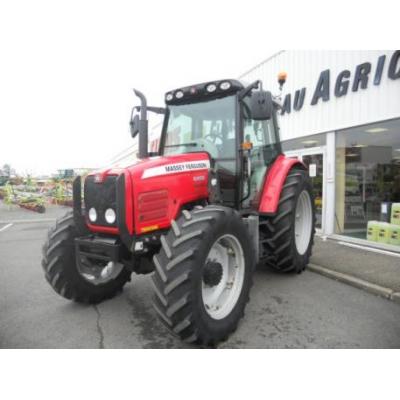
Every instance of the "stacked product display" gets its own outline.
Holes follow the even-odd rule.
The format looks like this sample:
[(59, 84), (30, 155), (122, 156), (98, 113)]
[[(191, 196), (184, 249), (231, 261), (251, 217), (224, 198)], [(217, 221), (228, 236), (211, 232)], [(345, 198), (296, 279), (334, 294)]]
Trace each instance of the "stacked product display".
[(376, 242), (400, 246), (400, 203), (383, 203), (382, 208), (381, 217), (382, 221), (368, 221), (367, 238), (368, 240)]

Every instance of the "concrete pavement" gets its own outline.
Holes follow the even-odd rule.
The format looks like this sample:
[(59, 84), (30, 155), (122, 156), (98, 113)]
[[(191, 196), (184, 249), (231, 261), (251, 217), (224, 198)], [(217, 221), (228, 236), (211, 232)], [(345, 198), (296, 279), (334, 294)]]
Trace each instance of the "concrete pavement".
[[(135, 276), (119, 296), (96, 306), (86, 306), (72, 303), (58, 296), (46, 282), (40, 264), (40, 251), (47, 229), (53, 223), (37, 222), (15, 223), (0, 234), (0, 347), (7, 348), (180, 348), (186, 346), (171, 336), (157, 318), (151, 306), (151, 288), (148, 276)], [(400, 348), (400, 305), (308, 271), (296, 276), (275, 274), (271, 272), (256, 271), (249, 305), (236, 333), (218, 347), (225, 348)], [(58, 215), (66, 210), (57, 210)], [(3, 213), (0, 220), (5, 221)]]
[(316, 237), (311, 262), (310, 269), (323, 275), (345, 282), (354, 286), (371, 292), (393, 300), (399, 302), (400, 296), (400, 254), (379, 253), (371, 251), (364, 247), (345, 243), (334, 240), (326, 240)]

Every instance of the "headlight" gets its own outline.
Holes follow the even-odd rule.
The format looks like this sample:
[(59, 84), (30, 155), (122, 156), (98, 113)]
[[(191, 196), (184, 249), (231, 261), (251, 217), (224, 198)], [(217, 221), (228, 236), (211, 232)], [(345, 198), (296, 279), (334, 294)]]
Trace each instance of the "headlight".
[(227, 90), (231, 87), (231, 83), (226, 81), (224, 83), (223, 81), (220, 85), (220, 88), (223, 90)]
[(173, 98), (173, 94), (169, 93), (166, 95), (166, 100), (169, 101), (171, 101)]
[(105, 219), (107, 223), (112, 224), (116, 221), (116, 214), (114, 210), (110, 208), (105, 211)]
[(175, 97), (178, 99), (181, 99), (183, 96), (184, 95), (182, 91), (178, 91), (175, 93)]
[(89, 219), (91, 222), (95, 222), (97, 219), (97, 213), (95, 209), (96, 208), (90, 208), (89, 211)]
[(211, 93), (215, 91), (217, 88), (218, 87), (214, 84), (208, 84), (206, 88), (207, 92)]

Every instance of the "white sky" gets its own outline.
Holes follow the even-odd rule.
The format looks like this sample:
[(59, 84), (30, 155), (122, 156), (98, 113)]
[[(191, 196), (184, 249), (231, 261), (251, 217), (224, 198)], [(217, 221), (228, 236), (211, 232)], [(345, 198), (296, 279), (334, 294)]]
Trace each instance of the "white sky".
[[(283, 2), (272, 8), (267, 2), (254, 0), (222, 2), (205, 0), (197, 2), (169, 0), (161, 1), (144, 0), (140, 2), (104, 1), (19, 1), (1, 1), (0, 10), (0, 166), (8, 162), (21, 173), (50, 173), (60, 168), (77, 167), (99, 167), (133, 142), (129, 135), (128, 122), (131, 107), (138, 103), (131, 90), (135, 86), (146, 94), (150, 105), (163, 105), (163, 95), (167, 90), (194, 83), (216, 79), (236, 77), (281, 48), (300, 47), (353, 46), (358, 37), (346, 36), (346, 22), (353, 25), (347, 30), (352, 33), (355, 29), (355, 18), (341, 8), (338, 0), (333, 3), (327, 19), (311, 15), (309, 21), (300, 15), (304, 9), (319, 9), (320, 1)], [(388, 13), (383, 4), (374, 13), (376, 18), (384, 20), (386, 25), (396, 27), (396, 13)], [(380, 39), (363, 44), (380, 47), (386, 42)], [(337, 41), (326, 40), (323, 32)], [(338, 32), (340, 26), (342, 37)]]

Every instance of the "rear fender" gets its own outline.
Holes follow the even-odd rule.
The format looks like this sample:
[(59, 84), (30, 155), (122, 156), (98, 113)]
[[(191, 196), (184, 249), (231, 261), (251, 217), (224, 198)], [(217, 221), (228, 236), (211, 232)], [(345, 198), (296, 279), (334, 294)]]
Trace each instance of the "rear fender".
[(277, 210), (282, 189), (287, 176), (291, 169), (296, 166), (306, 170), (305, 165), (297, 159), (287, 157), (281, 154), (278, 157), (269, 169), (267, 173), (259, 205), (259, 213), (264, 214), (274, 214)]

